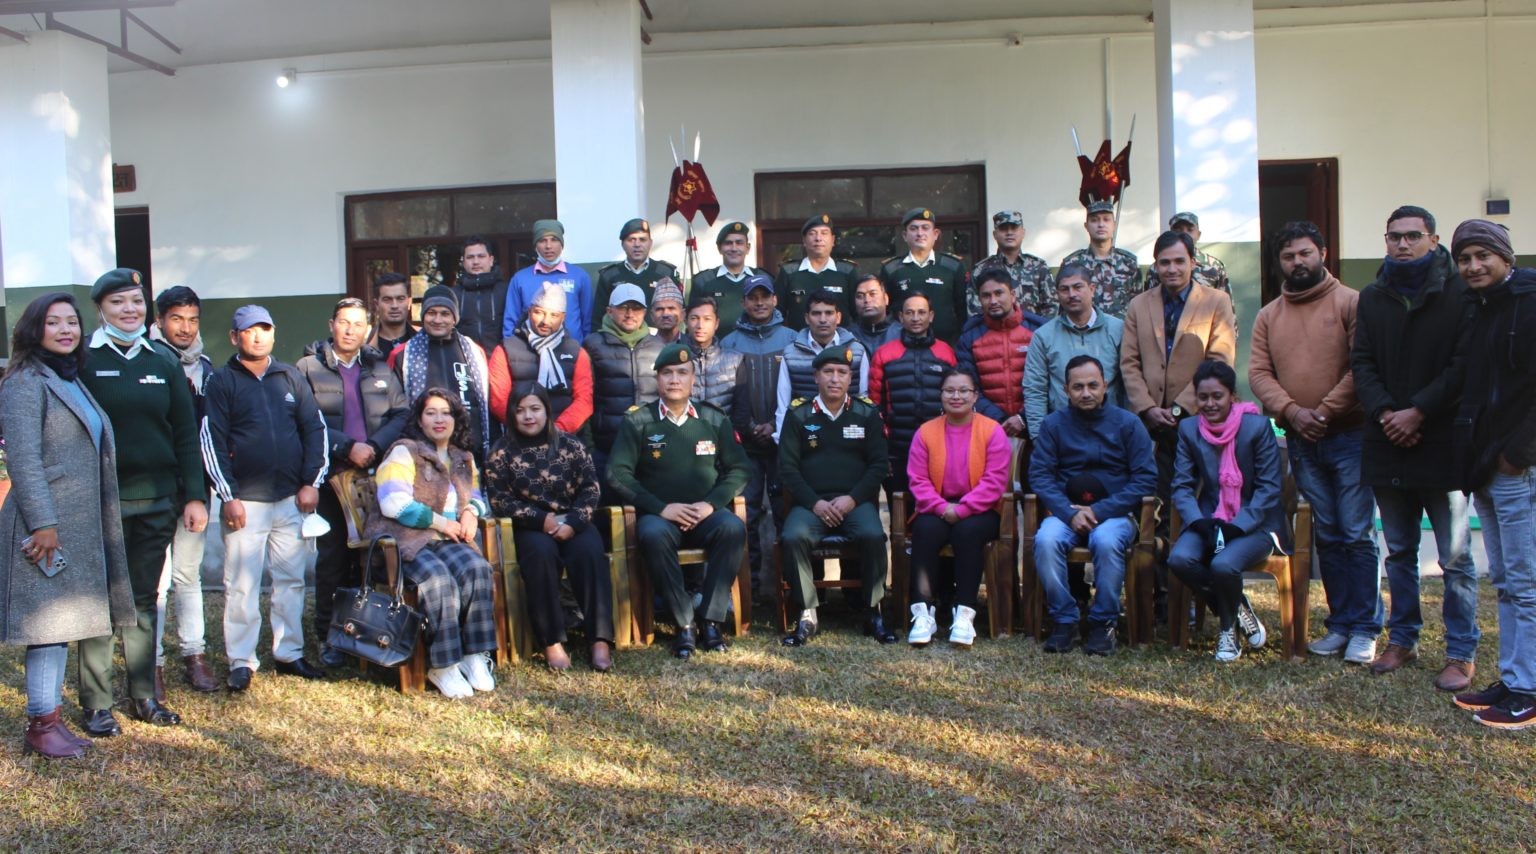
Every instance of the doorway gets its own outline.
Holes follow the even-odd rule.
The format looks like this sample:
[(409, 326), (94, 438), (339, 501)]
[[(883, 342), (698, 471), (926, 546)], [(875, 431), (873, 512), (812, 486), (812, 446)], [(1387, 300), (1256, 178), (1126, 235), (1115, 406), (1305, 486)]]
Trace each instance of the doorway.
[(153, 295), (150, 250), (149, 207), (116, 208), (115, 216), (116, 267), (124, 267), (139, 271), (142, 277), (142, 287), (148, 310), (146, 321), (153, 320)]
[(1259, 199), (1262, 242), (1262, 302), (1266, 304), (1280, 293), (1278, 273), (1274, 268), (1277, 249), (1272, 238), (1287, 222), (1307, 219), (1317, 226), (1328, 243), (1327, 269), (1336, 277), (1339, 273), (1338, 158), (1308, 159), (1260, 161), (1259, 166)]

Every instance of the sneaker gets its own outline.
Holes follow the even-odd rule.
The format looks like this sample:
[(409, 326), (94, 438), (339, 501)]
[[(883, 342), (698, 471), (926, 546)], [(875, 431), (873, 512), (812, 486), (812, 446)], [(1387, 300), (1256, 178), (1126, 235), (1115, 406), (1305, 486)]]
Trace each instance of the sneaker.
[(1347, 647), (1343, 656), (1344, 661), (1351, 664), (1368, 665), (1372, 663), (1376, 657), (1376, 647), (1377, 641), (1375, 637), (1366, 635), (1355, 635), (1349, 637)]
[(1082, 647), (1084, 652), (1089, 655), (1108, 656), (1114, 654), (1116, 643), (1116, 633), (1115, 622), (1090, 622), (1088, 636)]
[(1504, 700), (1510, 692), (1503, 680), (1497, 680), (1480, 691), (1460, 693), (1453, 697), (1454, 704), (1463, 709), (1471, 711), (1480, 711), (1488, 708)]
[(1525, 693), (1510, 691), (1503, 699), (1486, 709), (1473, 713), (1473, 719), (1484, 725), (1500, 729), (1517, 730), (1536, 725), (1536, 695)]
[(428, 669), (427, 680), (437, 687), (444, 697), (451, 699), (462, 699), (472, 696), (474, 691), (470, 684), (466, 681), (458, 664), (449, 667)]
[(1238, 626), (1241, 630), (1250, 648), (1255, 649), (1261, 648), (1266, 644), (1267, 636), (1265, 628), (1253, 610), (1246, 596), (1243, 596), (1239, 603), (1237, 614)]
[(976, 631), (974, 625), (975, 609), (967, 606), (954, 606), (952, 613), (952, 622), (949, 637), (949, 641), (953, 646), (970, 647), (976, 638)]
[(457, 666), (473, 690), (483, 692), (489, 692), (495, 689), (495, 681), (490, 669), (488, 653), (483, 652), (466, 655)]
[(1235, 627), (1218, 632), (1217, 646), (1214, 656), (1218, 662), (1232, 662), (1241, 657), (1241, 648), (1237, 639), (1237, 629)]
[(1062, 653), (1069, 652), (1076, 643), (1077, 627), (1076, 623), (1056, 623), (1051, 634), (1044, 644), (1044, 651), (1048, 653)]
[[(1342, 654), (1350, 641), (1350, 637), (1344, 633), (1328, 632), (1325, 636), (1308, 645), (1308, 650), (1311, 654), (1321, 656), (1333, 656)], [(1374, 658), (1374, 649), (1370, 656)]]
[(936, 607), (922, 603), (913, 603), (911, 607), (912, 625), (908, 638), (908, 644), (915, 646), (923, 646), (929, 643), (937, 631), (937, 624), (935, 619)]

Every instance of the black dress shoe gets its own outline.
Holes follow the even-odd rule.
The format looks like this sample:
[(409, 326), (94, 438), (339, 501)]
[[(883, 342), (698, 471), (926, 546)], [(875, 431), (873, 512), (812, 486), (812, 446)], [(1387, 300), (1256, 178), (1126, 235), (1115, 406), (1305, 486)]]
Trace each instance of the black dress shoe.
[(86, 708), (82, 710), (81, 727), (86, 734), (94, 738), (114, 737), (121, 734), (121, 728), (111, 709), (94, 709)]
[(874, 612), (867, 617), (864, 629), (864, 634), (873, 638), (879, 643), (883, 645), (896, 643), (898, 639), (897, 635), (885, 625), (882, 615), (878, 612)]
[(227, 685), (230, 690), (236, 692), (242, 692), (246, 691), (250, 684), (254, 672), (248, 667), (235, 667), (230, 670), (227, 680)]
[(697, 646), (695, 638), (695, 628), (690, 625), (680, 628), (672, 643), (673, 654), (677, 657), (685, 660), (691, 657)]
[(781, 644), (788, 647), (801, 647), (806, 645), (811, 637), (815, 635), (818, 628), (817, 623), (806, 620), (800, 620), (793, 631), (789, 632), (781, 638)]
[(286, 675), (297, 676), (307, 680), (317, 680), (326, 678), (326, 672), (312, 665), (302, 657), (289, 662), (275, 661), (275, 669), (278, 673)]
[(164, 706), (154, 697), (142, 699), (133, 699), (130, 708), (130, 712), (135, 719), (158, 726), (171, 726), (180, 724), (182, 720), (180, 716)]
[(718, 623), (706, 619), (701, 628), (700, 645), (706, 652), (724, 652), (729, 648)]

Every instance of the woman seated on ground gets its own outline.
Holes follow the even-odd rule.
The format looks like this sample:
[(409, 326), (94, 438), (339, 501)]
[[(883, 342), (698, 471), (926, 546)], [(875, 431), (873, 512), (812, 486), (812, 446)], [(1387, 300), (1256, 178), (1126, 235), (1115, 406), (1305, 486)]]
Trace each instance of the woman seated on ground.
[(935, 621), (940, 552), (946, 544), (953, 547), (953, 605), (949, 643), (968, 647), (975, 639), (974, 619), (981, 580), (985, 545), (999, 536), (1000, 516), (997, 506), (1008, 483), (1012, 450), (1001, 424), (973, 410), (978, 395), (976, 379), (953, 366), (945, 371), (941, 387), (942, 415), (923, 424), (915, 438), (908, 458), (908, 474), (915, 517), (910, 527), (912, 547), (910, 583), (912, 622), (908, 643), (919, 646), (929, 643), (938, 629)]
[(511, 420), (513, 428), (498, 441), (487, 464), (487, 489), (496, 516), (513, 519), (515, 547), (528, 596), (530, 621), (551, 670), (564, 671), (570, 668), (564, 616), (560, 600), (560, 575), (563, 566), (583, 613), (583, 630), (590, 647), (591, 668), (604, 673), (610, 669), (613, 638), (612, 589), (608, 562), (599, 533), (592, 525), (600, 490), (593, 461), (582, 443), (554, 427), (548, 390), (535, 383), (526, 383), (513, 390)]
[(403, 437), (392, 444), (376, 472), (378, 512), (367, 519), (365, 535), (370, 538), (386, 534), (396, 538), (404, 575), (416, 587), (419, 605), (427, 620), (425, 630), (429, 647), (428, 679), (448, 698), (467, 698), (475, 692), (494, 689), (488, 654), (496, 648), (492, 570), (476, 544), (480, 516), (486, 512), (473, 459), (471, 433), (466, 411), (456, 395), (436, 387), (427, 389), (413, 407)]
[(1215, 659), (1227, 663), (1240, 657), (1239, 628), (1252, 649), (1264, 646), (1266, 633), (1243, 592), (1243, 572), (1262, 567), (1274, 550), (1283, 549), (1291, 536), (1282, 510), (1281, 461), (1271, 425), (1254, 404), (1236, 401), (1236, 374), (1225, 362), (1205, 361), (1194, 374), (1198, 417), (1187, 419), (1179, 425), (1176, 464), (1171, 487), (1173, 501), (1184, 527), (1168, 558), (1169, 569), (1213, 609), (1221, 622)]

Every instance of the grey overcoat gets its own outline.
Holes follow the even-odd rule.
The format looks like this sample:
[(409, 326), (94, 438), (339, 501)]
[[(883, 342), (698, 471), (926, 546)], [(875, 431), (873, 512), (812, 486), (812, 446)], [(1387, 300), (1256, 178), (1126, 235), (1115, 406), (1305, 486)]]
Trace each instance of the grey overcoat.
[[(97, 453), (84, 417), (65, 382), (50, 369), (36, 362), (13, 373), (0, 384), (0, 421), (6, 441), (12, 490), (0, 514), (0, 642), (22, 645), (60, 643), (111, 634), (116, 626), (131, 626), (136, 620), (125, 553), (119, 505), (114, 442), (110, 421), (88, 392), (84, 393), (103, 423), (102, 449)], [(22, 553), (21, 542), (32, 530), (55, 526), (68, 567), (50, 578)]]

